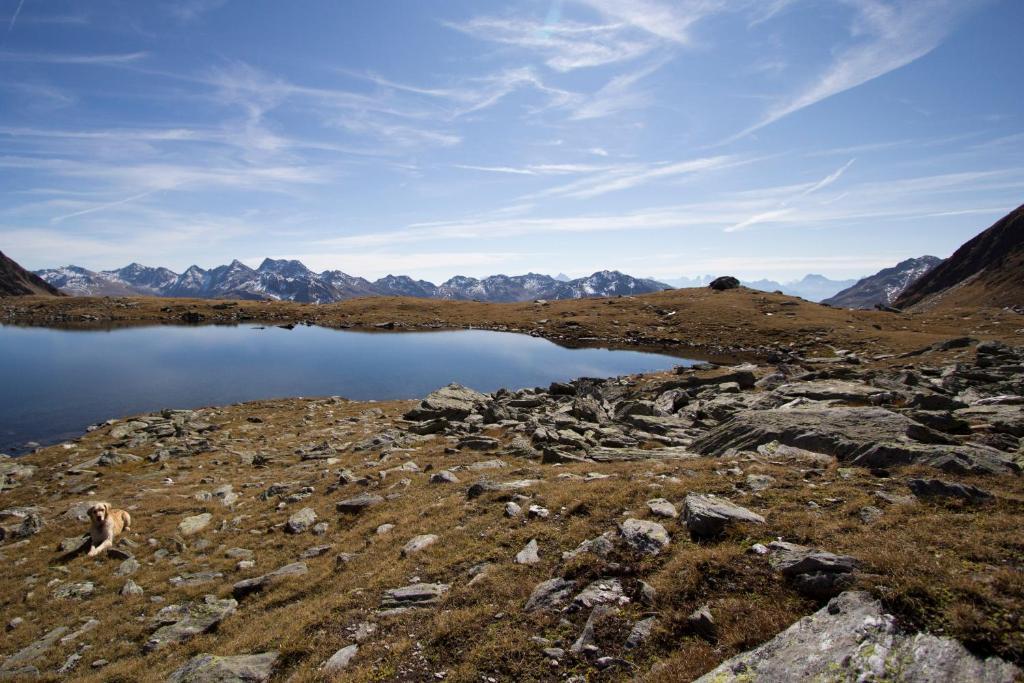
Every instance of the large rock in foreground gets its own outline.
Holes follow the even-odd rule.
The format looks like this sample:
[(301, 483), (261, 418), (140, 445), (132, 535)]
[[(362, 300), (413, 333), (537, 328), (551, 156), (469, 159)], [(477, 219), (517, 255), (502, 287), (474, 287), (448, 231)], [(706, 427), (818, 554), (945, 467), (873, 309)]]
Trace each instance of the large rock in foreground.
[(1011, 683), (1023, 673), (1016, 666), (997, 658), (980, 659), (972, 655), (957, 641), (921, 633), (913, 635), (902, 634), (897, 631), (894, 617), (883, 612), (880, 604), (864, 592), (846, 592), (833, 599), (826, 607), (794, 624), (767, 643), (732, 658), (698, 679), (698, 683), (745, 683), (817, 680), (840, 681), (948, 681), (968, 683)]
[(930, 465), (946, 471), (969, 473), (1007, 473), (1018, 469), (1004, 455), (994, 449), (979, 446), (936, 443), (933, 439), (941, 439), (933, 431), (903, 415), (878, 407), (808, 407), (802, 408), (739, 411), (729, 420), (695, 441), (691, 448), (704, 455), (721, 456), (731, 449), (753, 452), (759, 446), (773, 442), (837, 457), (841, 461), (863, 466), (880, 467), (914, 463)]
[(210, 654), (201, 654), (194, 657), (184, 666), (172, 673), (168, 679), (168, 683), (262, 683), (270, 679), (275, 664), (280, 654), (274, 651), (252, 655), (226, 656), (222, 657)]
[(487, 396), (458, 384), (452, 383), (432, 393), (422, 400), (421, 404), (404, 415), (406, 419), (417, 421), (423, 421), (441, 418), (459, 420), (467, 416), (488, 400)]

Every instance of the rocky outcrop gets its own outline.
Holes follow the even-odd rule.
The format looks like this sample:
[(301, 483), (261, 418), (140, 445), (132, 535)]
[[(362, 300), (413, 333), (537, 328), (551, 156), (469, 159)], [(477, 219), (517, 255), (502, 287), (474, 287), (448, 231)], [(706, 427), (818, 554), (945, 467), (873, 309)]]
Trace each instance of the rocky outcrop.
[(980, 683), (1013, 683), (1022, 673), (1016, 666), (997, 658), (979, 659), (954, 640), (922, 633), (908, 634), (899, 632), (894, 616), (884, 613), (880, 604), (864, 592), (847, 592), (837, 597), (816, 613), (799, 621), (765, 644), (730, 659), (698, 679), (696, 683), (774, 683), (779, 681), (819, 680), (968, 681)]
[(220, 656), (209, 654), (201, 654), (194, 657), (184, 666), (174, 671), (168, 679), (168, 683), (263, 683), (269, 680), (280, 655), (277, 651), (250, 655)]

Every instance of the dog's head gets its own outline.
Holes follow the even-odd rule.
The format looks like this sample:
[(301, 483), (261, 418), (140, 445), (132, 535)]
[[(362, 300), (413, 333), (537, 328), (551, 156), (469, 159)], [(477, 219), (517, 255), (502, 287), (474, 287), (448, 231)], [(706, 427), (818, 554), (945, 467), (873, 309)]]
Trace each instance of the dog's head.
[(88, 515), (94, 522), (101, 523), (105, 522), (109, 514), (111, 507), (110, 503), (102, 502), (98, 502), (91, 506), (88, 511)]

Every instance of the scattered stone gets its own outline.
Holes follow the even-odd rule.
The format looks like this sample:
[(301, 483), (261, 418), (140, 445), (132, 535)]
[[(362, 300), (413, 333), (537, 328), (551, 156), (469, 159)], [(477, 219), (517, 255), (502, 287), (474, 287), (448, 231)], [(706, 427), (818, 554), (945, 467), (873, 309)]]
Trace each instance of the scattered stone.
[(416, 535), (404, 545), (401, 551), (401, 556), (406, 557), (418, 553), (436, 543), (438, 536), (433, 534)]
[(774, 478), (768, 475), (755, 474), (751, 474), (746, 476), (746, 486), (750, 491), (757, 492), (763, 491), (767, 489), (775, 482)]
[(141, 567), (140, 563), (133, 557), (129, 557), (121, 562), (117, 570), (115, 570), (115, 575), (120, 576), (129, 576), (138, 571)]
[(201, 654), (194, 657), (184, 666), (174, 671), (168, 679), (168, 683), (263, 683), (269, 680), (280, 655), (278, 652), (272, 651), (253, 655), (219, 656), (208, 654)]
[(448, 584), (432, 583), (418, 583), (404, 587), (385, 591), (382, 601), (381, 607), (386, 610), (403, 608), (427, 606), (437, 604), (450, 587)]
[(532, 565), (540, 562), (538, 551), (539, 548), (536, 539), (531, 539), (527, 545), (515, 556), (515, 563), (525, 565)]
[(531, 518), (546, 519), (550, 516), (550, 511), (542, 506), (534, 504), (529, 506), (527, 516)]
[(522, 515), (522, 510), (520, 506), (516, 503), (511, 501), (505, 503), (504, 510), (504, 516), (511, 518), (516, 518)]
[(661, 524), (652, 521), (635, 519), (630, 518), (625, 520), (619, 527), (620, 533), (627, 544), (635, 550), (645, 554), (656, 555), (670, 542), (669, 534)]
[(151, 625), (157, 627), (146, 643), (144, 649), (149, 652), (169, 644), (184, 642), (196, 635), (210, 631), (237, 608), (238, 603), (232, 599), (219, 600), (214, 595), (208, 595), (201, 601), (196, 601), (181, 605), (170, 605), (161, 609), (151, 620)]
[(181, 535), (186, 536), (191, 536), (203, 530), (208, 527), (212, 520), (212, 514), (208, 513), (203, 513), (198, 515), (187, 517), (178, 524), (178, 530)]
[(653, 516), (673, 519), (678, 517), (678, 513), (674, 505), (661, 497), (656, 499), (648, 500), (646, 504)]
[(683, 518), (689, 532), (697, 538), (712, 538), (721, 534), (727, 525), (737, 522), (764, 524), (765, 520), (762, 516), (752, 512), (727, 500), (708, 495), (696, 494), (687, 494), (684, 504)]
[(625, 642), (626, 649), (634, 649), (643, 645), (649, 639), (658, 618), (652, 616), (639, 621), (634, 624)]
[(691, 613), (687, 618), (687, 624), (691, 630), (707, 640), (714, 641), (717, 635), (717, 627), (711, 613), (709, 605), (704, 605)]
[(850, 556), (836, 554), (782, 541), (776, 541), (769, 544), (770, 561), (774, 568), (791, 581), (798, 592), (816, 599), (828, 599), (851, 587), (854, 581), (853, 574), (858, 564), (856, 559)]
[(232, 593), (235, 600), (240, 600), (254, 593), (261, 592), (270, 586), (308, 573), (308, 567), (303, 561), (286, 565), (266, 574), (237, 582), (232, 586)]
[(332, 545), (321, 545), (312, 547), (306, 550), (300, 555), (300, 559), (311, 559), (325, 555), (332, 549)]
[(564, 579), (560, 576), (543, 582), (536, 586), (523, 609), (528, 612), (539, 610), (551, 610), (563, 604), (569, 600), (576, 585), (576, 581)]
[(375, 494), (365, 493), (354, 497), (341, 501), (336, 504), (336, 508), (338, 512), (347, 513), (358, 513), (370, 507), (385, 503), (385, 498)]
[(142, 587), (137, 584), (134, 580), (129, 579), (120, 590), (120, 595), (124, 597), (144, 595), (144, 591)]
[(586, 586), (580, 593), (575, 596), (569, 606), (568, 611), (574, 611), (588, 609), (601, 605), (620, 605), (630, 603), (629, 598), (625, 596), (623, 588), (618, 579), (603, 579), (595, 581)]
[(972, 485), (936, 479), (911, 479), (906, 483), (916, 497), (923, 499), (938, 498), (957, 498), (973, 504), (985, 503), (994, 500), (994, 496), (990, 493)]
[(209, 571), (189, 573), (173, 577), (168, 581), (171, 585), (177, 588), (190, 587), (217, 582), (223, 578), (223, 574), (219, 572)]
[(335, 675), (340, 673), (345, 670), (356, 655), (359, 649), (357, 644), (352, 644), (338, 650), (323, 664), (322, 669), (323, 673), (330, 675)]
[(290, 516), (285, 526), (285, 532), (291, 534), (302, 534), (315, 524), (317, 517), (316, 511), (308, 507), (300, 510)]
[(460, 481), (456, 475), (447, 470), (441, 470), (431, 475), (428, 481), (432, 484), (440, 484), (459, 483)]
[(59, 599), (74, 599), (81, 600), (92, 596), (95, 590), (95, 586), (92, 582), (86, 581), (82, 582), (61, 584), (54, 589), (53, 596)]

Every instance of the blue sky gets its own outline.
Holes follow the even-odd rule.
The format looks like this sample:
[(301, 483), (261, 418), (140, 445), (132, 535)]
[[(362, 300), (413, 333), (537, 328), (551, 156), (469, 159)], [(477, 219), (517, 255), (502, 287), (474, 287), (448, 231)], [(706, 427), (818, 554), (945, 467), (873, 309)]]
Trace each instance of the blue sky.
[(1024, 58), (1018, 46), (1024, 3), (1016, 0), (530, 0), (518, 2), (387, 0), (64, 2), (59, 0), (0, 0), (0, 248), (31, 269), (73, 263), (99, 270), (135, 261), (181, 270), (193, 263), (208, 267), (238, 258), (255, 266), (264, 256), (301, 259), (315, 269), (337, 268), (366, 277), (401, 272), (438, 281), (454, 274), (587, 273), (604, 268), (662, 278), (705, 273), (788, 279), (813, 271), (840, 278), (870, 273), (908, 257), (929, 253), (943, 257), (1024, 199)]

